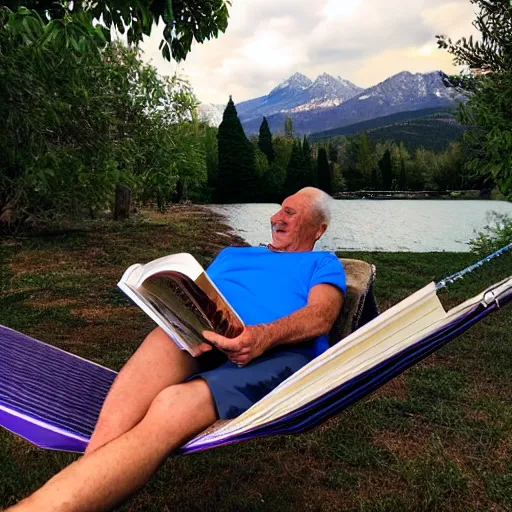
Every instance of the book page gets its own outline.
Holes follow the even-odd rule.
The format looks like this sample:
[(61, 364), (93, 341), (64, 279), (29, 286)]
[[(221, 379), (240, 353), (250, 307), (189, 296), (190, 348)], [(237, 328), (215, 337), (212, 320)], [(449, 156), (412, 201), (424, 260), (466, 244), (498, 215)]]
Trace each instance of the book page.
[(201, 283), (208, 291), (204, 290), (188, 277), (178, 272), (170, 271), (165, 271), (149, 277), (143, 283), (138, 290), (152, 305), (182, 336), (185, 340), (193, 344), (197, 344), (205, 341), (201, 334), (203, 330), (212, 330), (228, 337), (233, 337), (242, 332), (244, 326), (204, 274)]
[(203, 298), (207, 312), (207, 316), (213, 326), (215, 331), (229, 338), (233, 338), (239, 335), (243, 331), (244, 325), (240, 318), (233, 310), (210, 280), (204, 271), (196, 280), (195, 282), (202, 292)]
[(212, 330), (213, 326), (197, 307), (194, 303), (182, 289), (175, 279), (167, 275), (160, 275), (149, 278), (137, 290), (165, 320), (169, 327), (177, 331), (185, 342), (191, 346), (198, 345), (204, 341), (201, 334), (203, 330)]

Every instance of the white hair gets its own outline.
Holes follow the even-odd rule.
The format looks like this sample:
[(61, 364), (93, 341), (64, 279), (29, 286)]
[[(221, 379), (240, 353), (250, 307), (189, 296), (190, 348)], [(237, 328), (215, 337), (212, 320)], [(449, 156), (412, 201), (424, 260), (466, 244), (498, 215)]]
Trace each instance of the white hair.
[(314, 212), (318, 215), (319, 223), (329, 225), (331, 218), (331, 208), (330, 206), (333, 200), (331, 196), (322, 190), (314, 187), (305, 187), (298, 192), (304, 192), (308, 194), (312, 197), (313, 201), (313, 206)]

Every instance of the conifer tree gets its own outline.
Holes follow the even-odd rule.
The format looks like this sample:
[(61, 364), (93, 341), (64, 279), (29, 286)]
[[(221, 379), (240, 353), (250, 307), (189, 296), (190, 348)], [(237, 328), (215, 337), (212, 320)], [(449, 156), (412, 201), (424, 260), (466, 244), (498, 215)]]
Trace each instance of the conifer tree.
[(383, 189), (386, 190), (391, 190), (393, 179), (393, 175), (391, 153), (388, 147), (384, 153), (382, 157), (379, 162), (379, 167), (381, 174)]
[(217, 136), (218, 144), (218, 164), (219, 168), (217, 182), (216, 200), (220, 202), (253, 202), (258, 192), (258, 180), (255, 163), (254, 148), (246, 136), (237, 114), (231, 95), (223, 115), (223, 120), (219, 127)]
[(263, 117), (259, 132), (258, 145), (259, 149), (265, 154), (270, 164), (275, 160), (275, 154), (272, 142), (272, 137), (266, 117)]
[(317, 163), (318, 180), (318, 184), (319, 188), (329, 194), (332, 194), (332, 182), (329, 164), (325, 148), (321, 147), (318, 152)]
[(316, 186), (317, 182), (313, 164), (311, 152), (311, 148), (307, 139), (305, 135), (304, 137), (302, 147), (304, 175), (305, 175), (306, 186)]

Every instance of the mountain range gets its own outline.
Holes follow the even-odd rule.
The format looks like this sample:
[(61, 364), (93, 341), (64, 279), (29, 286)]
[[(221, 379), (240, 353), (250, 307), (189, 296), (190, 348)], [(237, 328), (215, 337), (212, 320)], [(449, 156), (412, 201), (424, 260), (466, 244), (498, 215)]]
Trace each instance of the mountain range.
[[(342, 127), (390, 115), (401, 112), (453, 107), (459, 102), (465, 100), (465, 96), (450, 84), (445, 74), (440, 71), (415, 74), (405, 71), (395, 75), (372, 87), (364, 89), (340, 77), (334, 77), (326, 73), (320, 75), (313, 81), (301, 73), (297, 73), (282, 82), (267, 95), (236, 104), (238, 114), (246, 133), (250, 135), (258, 132), (263, 116), (267, 118), (272, 133), (283, 133), (285, 117), (290, 117), (293, 121), (294, 132), (298, 134), (308, 134)], [(221, 123), (224, 106), (203, 104), (200, 107), (200, 117), (216, 125)]]

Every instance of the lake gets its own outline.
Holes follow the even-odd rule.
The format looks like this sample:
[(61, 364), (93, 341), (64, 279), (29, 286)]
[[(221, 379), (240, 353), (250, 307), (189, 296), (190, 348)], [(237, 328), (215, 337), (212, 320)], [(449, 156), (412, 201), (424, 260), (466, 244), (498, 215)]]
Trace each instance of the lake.
[[(460, 252), (469, 252), (468, 241), (488, 223), (488, 214), (492, 211), (512, 215), (512, 203), (500, 201), (468, 200), (335, 200), (332, 206), (332, 219), (328, 230), (315, 247), (319, 250), (405, 251), (418, 252), (437, 252), (441, 251)], [(232, 205), (211, 205), (213, 210), (226, 216), (233, 229), (251, 245), (270, 242), (270, 218), (280, 207), (276, 204), (234, 204)]]

